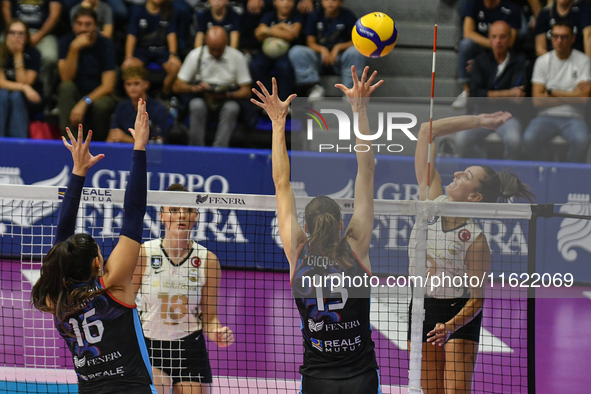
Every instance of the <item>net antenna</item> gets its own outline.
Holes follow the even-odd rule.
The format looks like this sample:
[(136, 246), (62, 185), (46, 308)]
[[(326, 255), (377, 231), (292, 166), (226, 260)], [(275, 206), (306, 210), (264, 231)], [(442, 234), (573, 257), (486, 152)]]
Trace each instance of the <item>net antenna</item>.
[(433, 119), (434, 95), (435, 70), (436, 68), (436, 54), (437, 32), (437, 24), (435, 24), (434, 27), (433, 55), (432, 62), (431, 90), (430, 105), (430, 112), (429, 135), (428, 155), (427, 160), (427, 181), (426, 200), (429, 200), (430, 182), (431, 160), (432, 127)]
[[(408, 390), (409, 394), (421, 394), (422, 332), (422, 324), (416, 324), (411, 329), (411, 347), (409, 357), (409, 379)], [(427, 255), (425, 246), (427, 239), (427, 220), (432, 212), (429, 212), (432, 207), (428, 202), (427, 205), (421, 204), (417, 206), (416, 218), (418, 226), (417, 229), (417, 239), (424, 239), (425, 243), (421, 247), (417, 247), (416, 264), (416, 274), (425, 278), (426, 272)], [(433, 111), (434, 103), (434, 89), (436, 61), (437, 23), (434, 28), (433, 54), (431, 84), (430, 112), (428, 153), (427, 160), (427, 178), (426, 201), (429, 201), (430, 185), (432, 138)], [(424, 303), (424, 294), (421, 288), (418, 288), (413, 295), (413, 305), (411, 313), (414, 322), (422, 322), (425, 316)]]

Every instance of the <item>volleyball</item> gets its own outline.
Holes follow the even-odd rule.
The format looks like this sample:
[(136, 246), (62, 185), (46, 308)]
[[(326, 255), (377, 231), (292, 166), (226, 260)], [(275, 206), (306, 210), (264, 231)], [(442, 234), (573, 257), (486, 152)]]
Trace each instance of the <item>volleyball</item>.
[(267, 37), (263, 42), (262, 49), (264, 54), (270, 58), (275, 59), (280, 57), (286, 54), (289, 49), (289, 43), (281, 38), (273, 37)]
[(386, 14), (379, 12), (372, 12), (358, 19), (352, 31), (352, 40), (354, 45), (359, 52), (365, 56), (375, 58), (382, 57), (389, 53), (395, 46), (398, 38), (398, 34), (396, 26), (393, 20)]

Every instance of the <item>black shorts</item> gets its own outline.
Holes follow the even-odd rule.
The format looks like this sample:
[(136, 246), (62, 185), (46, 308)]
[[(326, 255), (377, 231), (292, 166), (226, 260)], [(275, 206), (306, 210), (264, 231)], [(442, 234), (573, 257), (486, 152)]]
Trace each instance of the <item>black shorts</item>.
[(315, 378), (307, 376), (302, 376), (301, 387), (299, 394), (372, 394), (382, 394), (379, 381), (379, 373), (376, 368), (375, 370), (370, 370), (364, 373), (351, 378), (337, 379), (327, 379)]
[(202, 329), (186, 337), (176, 340), (153, 340), (146, 337), (146, 343), (152, 366), (161, 370), (170, 376), (174, 384), (182, 382), (212, 383), (212, 374), (205, 342)]
[[(445, 323), (457, 315), (470, 298), (438, 299), (429, 297), (425, 297), (424, 301), (425, 311), (425, 319), (423, 325), (423, 342), (427, 342), (427, 333), (434, 329), (437, 323)], [(450, 335), (450, 339), (463, 339), (470, 340), (477, 343), (479, 342), (482, 317), (482, 310), (474, 319)], [(412, 299), (409, 306), (409, 321), (407, 337), (410, 342), (411, 335), (412, 313)]]

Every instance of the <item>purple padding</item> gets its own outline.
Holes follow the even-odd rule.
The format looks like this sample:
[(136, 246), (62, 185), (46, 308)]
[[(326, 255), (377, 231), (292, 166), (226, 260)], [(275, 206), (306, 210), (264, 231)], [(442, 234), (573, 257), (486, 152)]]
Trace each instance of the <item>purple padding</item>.
[[(214, 376), (298, 380), (303, 351), (299, 320), (286, 273), (223, 270), (217, 311), (220, 321), (234, 330), (235, 344), (225, 349), (208, 340), (208, 347)], [(591, 385), (591, 375), (588, 370), (588, 360), (591, 353), (591, 336), (587, 335), (591, 326), (591, 300), (581, 298), (577, 299), (541, 299), (537, 301), (537, 393), (586, 392)], [(72, 368), (70, 354), (54, 327), (49, 315), (31, 310), (29, 304), (30, 286), (20, 273), (21, 263), (12, 261), (0, 261), (1, 277), (8, 279), (0, 281), (0, 367)], [(514, 351), (505, 353), (479, 353), (475, 376), (474, 392), (513, 393), (527, 392), (526, 331), (525, 300), (489, 300), (485, 304), (483, 327), (510, 347)], [(408, 352), (400, 349), (374, 328), (373, 334), (380, 371), (381, 382), (385, 385), (403, 386), (408, 383)], [(582, 288), (574, 288), (560, 295), (580, 296)], [(25, 269), (39, 269), (40, 265), (27, 263)]]

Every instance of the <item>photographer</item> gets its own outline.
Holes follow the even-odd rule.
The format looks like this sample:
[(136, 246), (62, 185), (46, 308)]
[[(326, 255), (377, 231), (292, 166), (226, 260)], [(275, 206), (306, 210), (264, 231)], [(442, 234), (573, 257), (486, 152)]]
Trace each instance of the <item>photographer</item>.
[(218, 26), (213, 26), (206, 33), (205, 41), (206, 45), (192, 50), (187, 56), (179, 72), (173, 87), (175, 93), (185, 94), (189, 100), (190, 127), (189, 145), (205, 146), (205, 131), (208, 114), (218, 115), (219, 119), (216, 135), (213, 143), (214, 147), (228, 147), (234, 125), (240, 112), (240, 104), (236, 101), (250, 98), (251, 78), (246, 59), (240, 51), (228, 46), (228, 38), (225, 30)]

